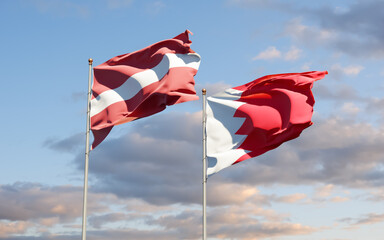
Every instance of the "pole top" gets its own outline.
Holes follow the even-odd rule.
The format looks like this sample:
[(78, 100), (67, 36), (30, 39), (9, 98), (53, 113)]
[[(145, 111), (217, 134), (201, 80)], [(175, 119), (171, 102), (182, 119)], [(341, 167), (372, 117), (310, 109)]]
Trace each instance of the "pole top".
[(92, 65), (93, 61), (93, 59), (91, 58), (88, 59), (89, 65)]
[(204, 89), (206, 88), (202, 89), (202, 94), (205, 95), (206, 95), (206, 89)]

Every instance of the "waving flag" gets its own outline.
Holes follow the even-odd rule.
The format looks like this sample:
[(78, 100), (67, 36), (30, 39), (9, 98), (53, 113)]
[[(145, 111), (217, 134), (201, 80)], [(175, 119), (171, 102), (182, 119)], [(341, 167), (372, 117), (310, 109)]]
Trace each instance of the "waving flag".
[(315, 102), (311, 90), (314, 81), (322, 79), (328, 72), (320, 72), (312, 71), (314, 72), (294, 73), (271, 75), (262, 77), (244, 85), (229, 89), (219, 94), (207, 98), (208, 102), (207, 111), (207, 124), (206, 128), (207, 136), (207, 149), (208, 165), (207, 174), (211, 175), (227, 167), (247, 159), (255, 157), (277, 147), (286, 141), (293, 139), (299, 136), (301, 132), (312, 124), (311, 119)]
[(175, 104), (198, 99), (194, 87), (194, 78), (200, 65), (200, 56), (190, 48), (189, 31), (186, 31), (172, 39), (162, 41), (135, 52), (117, 56), (94, 68), (94, 81), (92, 89), (91, 112), (91, 129), (94, 136), (93, 149), (104, 140), (114, 126), (141, 118), (146, 117), (164, 110), (167, 106)]

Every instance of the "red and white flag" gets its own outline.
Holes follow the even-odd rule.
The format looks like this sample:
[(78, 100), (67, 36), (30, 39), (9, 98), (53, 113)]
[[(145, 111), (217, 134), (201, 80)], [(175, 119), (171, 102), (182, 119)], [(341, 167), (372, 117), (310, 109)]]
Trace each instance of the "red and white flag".
[(200, 56), (190, 48), (189, 31), (186, 31), (172, 39), (162, 41), (135, 52), (117, 56), (100, 65), (94, 67), (94, 81), (92, 89), (91, 110), (91, 128), (94, 136), (93, 149), (104, 140), (114, 126), (141, 118), (149, 116), (164, 110), (167, 106), (198, 99), (194, 87), (194, 77), (198, 70), (200, 63)]
[(301, 132), (312, 124), (311, 119), (315, 102), (311, 90), (314, 81), (322, 79), (327, 73), (326, 71), (320, 72), (315, 71), (311, 72), (279, 74), (265, 76), (244, 85), (228, 89), (223, 92), (208, 98), (207, 115), (207, 124), (206, 128), (207, 136), (207, 151), (208, 165), (207, 174), (211, 175), (227, 167), (247, 159), (255, 157), (277, 147), (286, 141), (293, 139), (299, 136)]

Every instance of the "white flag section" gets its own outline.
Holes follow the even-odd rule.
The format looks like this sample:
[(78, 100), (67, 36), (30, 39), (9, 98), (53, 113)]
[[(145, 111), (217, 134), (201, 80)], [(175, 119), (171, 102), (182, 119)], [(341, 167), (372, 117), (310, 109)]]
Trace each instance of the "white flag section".
[(233, 164), (238, 159), (246, 153), (243, 149), (237, 149), (247, 136), (243, 135), (236, 135), (235, 133), (243, 124), (245, 120), (244, 118), (234, 118), (235, 112), (243, 103), (235, 100), (239, 100), (243, 91), (239, 91), (234, 89), (229, 89), (214, 96), (207, 98), (207, 121), (206, 125), (207, 137), (207, 155), (208, 163), (207, 176), (211, 175)]

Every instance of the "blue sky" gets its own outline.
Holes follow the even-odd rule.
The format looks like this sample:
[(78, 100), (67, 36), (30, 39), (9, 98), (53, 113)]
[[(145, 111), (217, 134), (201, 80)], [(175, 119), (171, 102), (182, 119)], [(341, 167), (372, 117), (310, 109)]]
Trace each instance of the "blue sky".
[[(83, 181), (88, 58), (93, 58), (95, 66), (115, 56), (140, 49), (158, 41), (174, 37), (188, 29), (195, 34), (191, 36), (192, 48), (202, 56), (200, 68), (195, 78), (198, 95), (204, 87), (210, 95), (229, 87), (241, 85), (264, 75), (288, 72), (319, 71), (327, 70), (329, 74), (315, 84), (313, 91), (316, 100), (313, 126), (305, 130), (299, 138), (261, 156), (223, 170), (208, 180), (208, 238), (212, 240), (225, 239), (248, 240), (382, 240), (384, 223), (384, 148), (384, 31), (380, 23), (384, 21), (384, 0), (327, 1), (230, 0), (220, 1), (156, 1), (118, 0), (83, 1), (45, 0), (4, 0), (0, 2), (1, 55), (0, 62), (2, 89), (0, 195), (0, 239), (15, 240), (79, 239), (81, 234), (82, 187)], [(114, 128), (113, 133), (90, 155), (88, 239), (201, 239), (201, 100), (173, 106), (159, 114)]]

